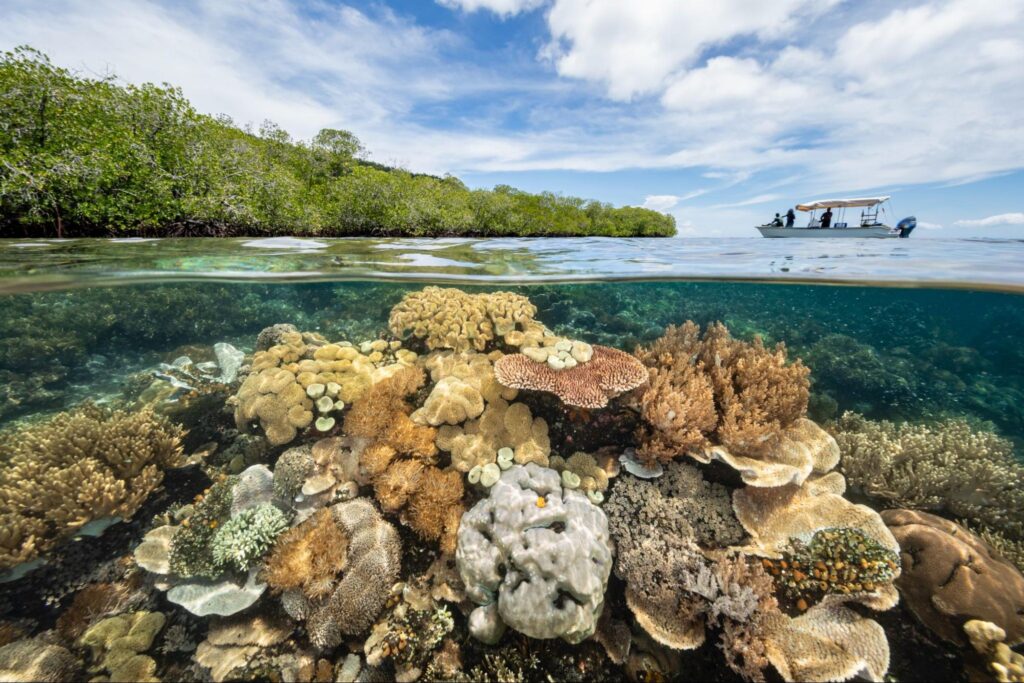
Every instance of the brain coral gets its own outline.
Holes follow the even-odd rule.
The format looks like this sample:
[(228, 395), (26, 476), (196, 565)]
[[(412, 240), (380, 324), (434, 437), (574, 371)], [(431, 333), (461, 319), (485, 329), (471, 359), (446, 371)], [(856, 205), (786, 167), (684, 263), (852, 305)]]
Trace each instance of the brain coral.
[(648, 378), (643, 365), (633, 355), (608, 347), (594, 345), (590, 360), (564, 369), (554, 369), (546, 362), (538, 362), (523, 354), (506, 355), (495, 363), (495, 374), (499, 382), (505, 387), (554, 393), (565, 405), (590, 409), (606, 407), (609, 399), (636, 388), (646, 382)]
[(645, 425), (638, 435), (640, 456), (648, 461), (668, 461), (683, 453), (699, 451), (716, 444), (735, 454), (753, 457), (771, 457), (784, 429), (805, 414), (809, 395), (808, 369), (798, 360), (787, 364), (785, 345), (779, 344), (772, 350), (765, 348), (759, 337), (750, 343), (733, 339), (722, 323), (711, 324), (702, 335), (696, 323), (688, 322), (680, 327), (671, 326), (650, 347), (638, 349), (637, 355), (650, 371), (650, 383), (640, 403)]
[(0, 569), (17, 565), (47, 551), (91, 521), (113, 516), (129, 519), (162, 480), (164, 470), (185, 464), (181, 447), (182, 429), (147, 409), (139, 412), (110, 411), (88, 404), (69, 412), (59, 414), (47, 420), (0, 431)]
[[(270, 567), (290, 566), (303, 573), (301, 585), (291, 586), (286, 582), (277, 584), (279, 588), (287, 588), (282, 594), (282, 604), (293, 618), (304, 620), (311, 640), (318, 648), (335, 648), (345, 635), (358, 635), (369, 628), (384, 605), (399, 574), (401, 557), (400, 540), (394, 527), (384, 520), (368, 500), (359, 498), (329, 507), (330, 520), (316, 516), (300, 525), (303, 534), (323, 534), (317, 529), (320, 524), (333, 523), (340, 534), (329, 533), (327, 538), (342, 536), (348, 543), (341, 549), (345, 556), (319, 568), (311, 551), (319, 546), (296, 533), (289, 532), (275, 552)], [(339, 566), (343, 567), (338, 580), (331, 582), (329, 576)], [(281, 576), (275, 569), (272, 576)]]
[(508, 292), (471, 294), (452, 288), (427, 287), (422, 290), (409, 293), (392, 309), (389, 320), (389, 327), (394, 334), (401, 335), (410, 330), (413, 336), (424, 339), (428, 349), (484, 350), (488, 343), (501, 336), (506, 343), (537, 341), (543, 336), (543, 327), (532, 319), (537, 309), (526, 297)]
[(884, 511), (881, 515), (902, 548), (903, 573), (897, 581), (898, 588), (913, 612), (927, 627), (946, 640), (962, 645), (967, 642), (960, 626), (968, 619), (978, 619), (994, 623), (1005, 631), (1008, 646), (1024, 642), (1024, 576), (982, 539), (953, 522), (924, 512), (898, 509)]
[(532, 638), (562, 638), (574, 644), (593, 634), (603, 606), (605, 588), (612, 566), (612, 551), (605, 514), (579, 491), (563, 490), (558, 472), (532, 464), (511, 467), (490, 490), (489, 496), (465, 514), (459, 528), (456, 561), (469, 597), (480, 606), (470, 616), (470, 632), (483, 642), (495, 642), (507, 625)]

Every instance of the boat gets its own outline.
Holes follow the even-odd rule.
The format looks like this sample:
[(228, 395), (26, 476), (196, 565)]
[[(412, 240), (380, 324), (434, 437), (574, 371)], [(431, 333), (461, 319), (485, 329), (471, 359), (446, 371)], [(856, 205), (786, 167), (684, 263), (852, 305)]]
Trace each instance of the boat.
[[(900, 220), (894, 228), (884, 222), (885, 215), (891, 214), (890, 196), (819, 200), (800, 204), (795, 207), (798, 211), (810, 213), (807, 225), (786, 227), (778, 223), (756, 226), (763, 238), (908, 238), (916, 226), (916, 218), (912, 216)], [(818, 210), (837, 209), (830, 227), (822, 227)], [(847, 208), (861, 208), (859, 223), (851, 225), (846, 220), (846, 212)]]

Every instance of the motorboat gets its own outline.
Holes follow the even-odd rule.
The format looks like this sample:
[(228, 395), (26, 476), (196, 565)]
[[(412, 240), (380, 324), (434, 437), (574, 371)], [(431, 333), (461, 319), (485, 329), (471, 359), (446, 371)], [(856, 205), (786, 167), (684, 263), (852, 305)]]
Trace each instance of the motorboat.
[[(778, 220), (771, 224), (756, 226), (764, 238), (908, 238), (916, 226), (916, 218), (912, 216), (902, 219), (893, 227), (885, 223), (886, 216), (892, 213), (890, 196), (819, 200), (796, 205), (796, 210), (810, 213), (807, 225), (786, 227)], [(846, 210), (852, 208), (861, 208), (859, 222), (853, 224), (847, 223)], [(827, 227), (822, 226), (819, 211), (825, 212), (833, 209), (837, 210), (833, 214), (831, 224)]]

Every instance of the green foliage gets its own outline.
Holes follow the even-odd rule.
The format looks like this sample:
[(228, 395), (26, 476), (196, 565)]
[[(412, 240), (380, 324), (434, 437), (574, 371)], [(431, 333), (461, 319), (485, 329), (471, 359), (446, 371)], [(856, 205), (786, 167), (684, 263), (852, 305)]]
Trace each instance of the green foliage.
[(674, 234), (674, 218), (635, 206), (615, 209), (611, 205), (548, 193), (532, 194), (501, 185), (492, 191), (470, 190), (456, 178), (415, 174), (363, 160), (364, 148), (351, 132), (324, 128), (309, 143), (293, 141), (286, 132), (268, 120), (256, 131), (238, 129), (229, 118), (199, 115), (176, 87), (120, 85), (113, 78), (87, 79), (52, 64), (45, 55), (25, 46), (0, 55), (0, 236), (47, 236), (289, 234), (330, 236), (367, 235), (665, 236)]

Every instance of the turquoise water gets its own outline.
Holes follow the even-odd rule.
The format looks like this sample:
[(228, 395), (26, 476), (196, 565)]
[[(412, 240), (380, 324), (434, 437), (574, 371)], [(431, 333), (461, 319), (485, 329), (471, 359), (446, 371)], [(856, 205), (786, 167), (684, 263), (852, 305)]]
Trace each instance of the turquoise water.
[[(986, 670), (994, 655), (974, 649), (962, 627), (971, 618), (997, 623), (1011, 646), (1024, 637), (1023, 559), (1024, 409), (1024, 255), (1019, 241), (575, 240), (122, 240), (0, 241), (0, 513), (5, 579), (0, 592), (0, 670), (27, 648), (50, 653), (62, 672), (199, 680), (210, 675), (211, 662), (237, 656), (230, 670), (213, 669), (214, 678), (345, 677), (357, 665), (365, 678), (420, 675), (420, 680), (541, 680), (545, 671), (560, 680), (788, 677), (807, 681), (849, 670), (873, 678), (960, 680)], [(135, 550), (153, 528), (235, 523), (234, 516), (209, 516), (195, 499), (219, 480), (259, 466), (278, 473), (285, 452), (338, 438), (366, 469), (353, 413), (367, 393), (315, 414), (331, 422), (305, 422), (283, 441), (271, 431), (269, 412), (243, 420), (246, 373), (262, 373), (256, 339), (266, 327), (286, 322), (302, 333), (308, 363), (326, 342), (395, 345), (367, 368), (401, 364), (394, 347), (419, 354), (408, 364), (429, 370), (420, 388), (406, 395), (399, 412), (423, 408), (442, 378), (434, 366), (445, 351), (412, 329), (389, 327), (389, 316), (429, 286), (457, 287), (474, 299), (449, 292), (426, 306), (489, 305), (484, 294), (501, 290), (527, 297), (549, 337), (635, 353), (654, 374), (697, 361), (700, 351), (676, 351), (673, 360), (644, 355), (671, 325), (723, 323), (739, 349), (785, 344), (786, 363), (807, 366), (806, 380), (776, 369), (754, 379), (737, 370), (733, 390), (750, 397), (739, 410), (744, 420), (774, 415), (774, 396), (806, 383), (799, 413), (834, 435), (839, 462), (771, 483), (725, 457), (703, 462), (667, 426), (700, 391), (676, 385), (662, 400), (681, 400), (667, 420), (644, 387), (611, 396), (607, 408), (570, 406), (549, 391), (522, 389), (516, 399), (547, 426), (544, 472), (570, 471), (558, 459), (582, 450), (619, 474), (581, 505), (608, 516), (607, 542), (610, 568), (599, 591), (559, 588), (582, 613), (582, 635), (600, 634), (577, 643), (542, 613), (523, 621), (510, 597), (501, 609), (507, 631), (494, 645), (478, 629), (492, 588), (473, 594), (470, 561), (416, 525), (423, 504), (397, 503), (386, 493), (413, 474), (368, 475), (331, 494), (370, 502), (401, 541), (400, 566), (391, 577), (406, 583), (405, 598), (390, 597), (344, 639), (322, 639), (309, 619), (290, 612), (273, 586), (231, 618), (251, 631), (255, 618), (274, 621), (280, 633), (260, 642), (228, 642), (216, 617), (170, 599), (168, 580)], [(75, 483), (61, 495), (77, 497), (75, 520), (52, 510), (61, 500), (15, 493), (53, 478), (93, 482), (89, 472), (67, 475), (69, 448), (81, 458), (156, 457), (145, 445), (118, 435), (104, 451), (82, 442), (114, 434), (110, 410), (126, 421), (152, 412), (167, 431), (180, 426), (181, 462), (160, 464), (161, 482), (131, 484), (139, 468), (109, 465), (141, 499), (119, 508)], [(840, 527), (885, 561), (902, 559), (902, 576), (879, 579), (875, 600), (855, 600), (825, 618), (822, 593), (787, 587), (792, 569), (777, 576), (779, 558), (807, 557), (824, 542), (810, 533)], [(809, 527), (782, 533), (781, 547), (764, 546), (767, 532), (742, 517), (744, 499), (787, 483), (807, 496), (832, 496)], [(676, 541), (637, 545), (630, 525), (657, 539), (694, 534), (702, 569), (722, 578), (726, 551), (770, 578), (771, 606), (757, 578), (729, 579), (763, 598), (751, 612), (697, 590), (686, 576), (698, 565)], [(961, 585), (946, 614), (921, 607), (943, 592), (946, 556), (962, 538), (882, 511), (896, 508), (925, 513), (985, 537), (971, 552), (990, 578)], [(854, 644), (837, 635), (831, 645), (848, 654), (808, 671), (795, 666), (803, 640), (783, 625), (813, 614), (828, 621), (852, 618), (885, 632)], [(104, 661), (107, 650), (82, 636), (100, 623), (145, 612), (158, 628), (129, 671)], [(464, 488), (448, 505), (469, 511), (498, 497), (443, 447), (426, 461)], [(667, 474), (649, 481), (609, 462), (662, 436), (678, 446), (659, 462)], [(712, 444), (765, 463), (777, 455), (740, 451), (721, 424), (707, 435)], [(499, 333), (481, 346), (480, 363), (521, 350)], [(729, 516), (733, 537), (703, 536), (697, 521)], [(269, 542), (246, 568), (265, 580), (277, 546)], [(814, 480), (842, 473), (846, 493), (816, 493)], [(830, 513), (856, 504), (870, 511), (859, 523)], [(653, 612), (645, 602), (681, 601), (674, 616)], [(743, 633), (750, 661), (737, 661), (729, 645)], [(667, 557), (675, 563), (653, 578), (640, 568)], [(440, 590), (434, 560), (456, 567)], [(216, 576), (243, 585), (246, 571), (228, 568)], [(505, 403), (477, 386), (481, 407)], [(708, 483), (704, 494), (681, 483), (694, 475)], [(289, 527), (302, 513), (278, 501)], [(463, 412), (449, 425), (462, 430), (475, 419)], [(408, 587), (426, 582), (436, 589), (425, 598)], [(701, 645), (680, 633), (698, 622)], [(36, 457), (50, 474), (24, 474)], [(470, 544), (465, 522), (459, 528), (459, 553)], [(687, 521), (688, 533), (665, 522), (674, 514)], [(722, 499), (726, 512), (693, 502)], [(510, 426), (493, 446), (514, 444)], [(529, 573), (510, 559), (499, 571)], [(125, 422), (127, 434), (153, 428)], [(334, 574), (335, 589), (353, 568)], [(726, 410), (716, 387), (714, 410)]]

